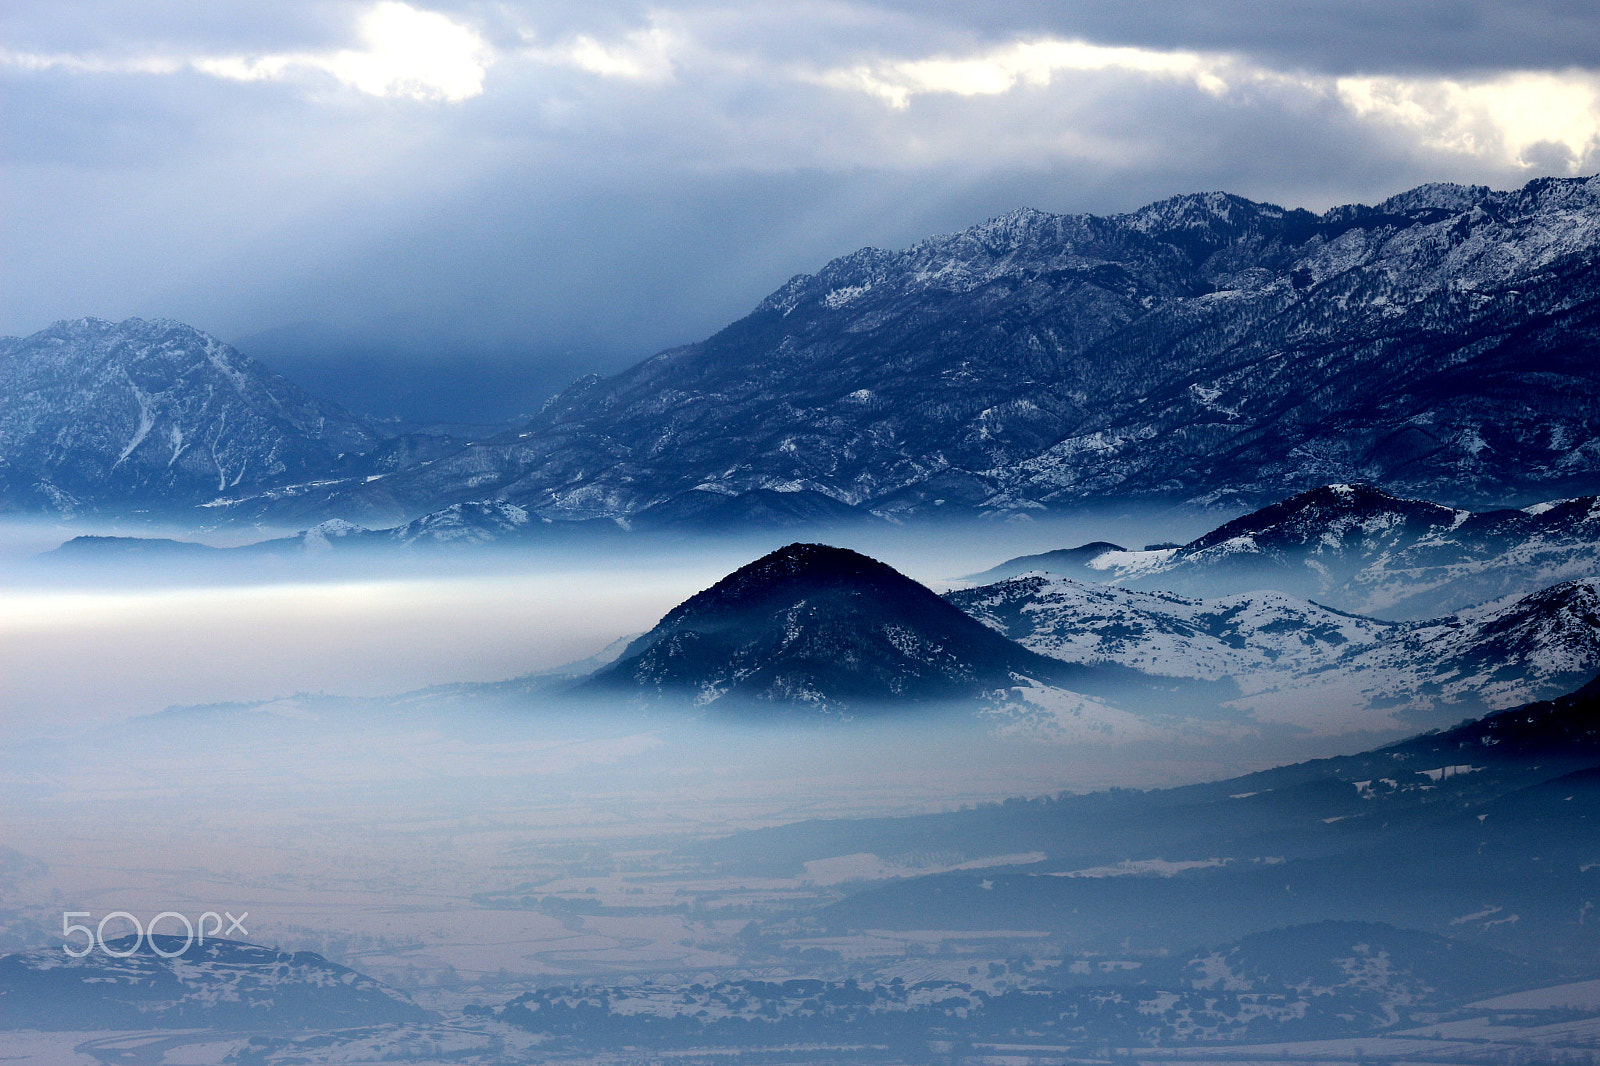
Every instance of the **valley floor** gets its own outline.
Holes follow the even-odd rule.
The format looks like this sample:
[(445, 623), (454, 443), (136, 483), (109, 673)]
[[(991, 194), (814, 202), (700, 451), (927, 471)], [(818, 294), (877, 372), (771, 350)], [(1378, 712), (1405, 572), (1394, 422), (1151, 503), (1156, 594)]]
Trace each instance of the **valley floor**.
[(1556, 986), (1474, 1003), (1430, 1023), (1355, 1038), (1272, 1043), (1234, 1043), (1185, 1047), (1107, 1047), (930, 1039), (915, 1055), (889, 1045), (806, 1043), (763, 1046), (651, 1049), (622, 1046), (589, 1052), (544, 1046), (538, 1037), (506, 1025), (455, 1015), (437, 1024), (410, 1024), (331, 1032), (258, 1034), (163, 1030), (96, 1033), (19, 1030), (6, 1033), (4, 1062), (25, 1066), (186, 1066), (222, 1062), (271, 1066), (353, 1066), (399, 1061), (415, 1066), (505, 1066), (533, 1062), (555, 1066), (618, 1066), (635, 1063), (674, 1063), (683, 1066), (857, 1066), (881, 1066), (933, 1062), (951, 1066), (1129, 1066), (1137, 1062), (1181, 1066), (1272, 1066), (1314, 1063), (1320, 1066), (1369, 1066), (1392, 1063), (1433, 1066), (1591, 1066), (1600, 1061), (1600, 993), (1592, 982)]

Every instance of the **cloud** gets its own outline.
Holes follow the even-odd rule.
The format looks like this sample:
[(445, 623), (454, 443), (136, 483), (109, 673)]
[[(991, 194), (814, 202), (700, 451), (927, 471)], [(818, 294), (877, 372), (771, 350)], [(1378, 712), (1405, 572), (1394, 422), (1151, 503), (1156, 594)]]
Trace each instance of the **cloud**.
[(820, 84), (842, 89), (858, 89), (881, 98), (895, 109), (905, 109), (916, 95), (945, 93), (963, 96), (998, 95), (1020, 87), (1046, 88), (1062, 72), (1122, 72), (1156, 78), (1185, 80), (1214, 95), (1226, 91), (1227, 83), (1220, 74), (1230, 63), (1225, 57), (1210, 57), (1191, 52), (1166, 52), (1135, 48), (1099, 46), (1085, 41), (1044, 39), (1018, 42), (970, 56), (940, 55), (914, 59), (902, 59), (824, 71), (812, 76)]
[(800, 75), (830, 88), (865, 93), (902, 112), (921, 96), (997, 96), (1070, 82), (1076, 90), (1098, 82), (1100, 98), (1109, 83), (1125, 94), (1137, 94), (1140, 81), (1185, 84), (1216, 99), (1242, 89), (1240, 104), (1258, 104), (1264, 96), (1288, 101), (1309, 95), (1332, 101), (1357, 120), (1413, 137), (1420, 146), (1529, 170), (1573, 174), (1593, 162), (1600, 139), (1600, 73), (1579, 69), (1558, 72), (1514, 71), (1473, 78), (1315, 75), (1261, 66), (1239, 56), (1191, 51), (1104, 46), (1085, 41), (1043, 38), (970, 53), (887, 59)]
[(873, 0), (877, 8), (914, 14), (962, 27), (990, 43), (1047, 37), (1088, 39), (1102, 44), (1157, 50), (1185, 49), (1242, 56), (1261, 66), (1337, 77), (1384, 75), (1415, 77), (1485, 76), (1512, 70), (1556, 71), (1593, 64), (1600, 53), (1600, 27), (1592, 0), (1181, 0), (1154, 3), (1119, 3), (1103, 0), (941, 0)]
[(1519, 72), (1474, 82), (1453, 79), (1341, 78), (1334, 85), (1339, 99), (1357, 115), (1416, 134), (1425, 145), (1467, 155), (1497, 157), (1524, 169), (1573, 174), (1593, 163), (1600, 132), (1600, 77), (1587, 70), (1561, 73)]
[(297, 67), (325, 71), (346, 85), (373, 96), (457, 102), (482, 94), (485, 73), (492, 57), (485, 40), (473, 29), (434, 12), (419, 10), (397, 0), (379, 0), (359, 20), (363, 48), (342, 50), (329, 54), (288, 54), (197, 61), (197, 69), (220, 76), (245, 80), (280, 78)]
[[(873, 6), (812, 0), (789, 9), (784, 20), (750, 8), (667, 7), (645, 12), (601, 6), (589, 27), (562, 11), (557, 34), (541, 31), (538, 9), (461, 1), (453, 11), (429, 10), (396, 0), (365, 5), (352, 27), (359, 43), (352, 47), (119, 56), (96, 53), (8, 52), (0, 59), (19, 72), (168, 75), (191, 71), (233, 82), (304, 82), (312, 73), (371, 97), (457, 103), (491, 94), (507, 98), (499, 107), (532, 121), (535, 137), (585, 129), (611, 131), (610, 152), (678, 155), (712, 168), (871, 165), (893, 154), (923, 165), (967, 159), (987, 147), (1098, 159), (1122, 149), (1140, 158), (1141, 130), (1166, 131), (1164, 116), (1132, 112), (1138, 101), (1185, 91), (1257, 115), (1330, 107), (1391, 142), (1516, 170), (1573, 173), (1592, 162), (1600, 129), (1599, 74), (1583, 68), (1464, 70), (1452, 76), (1395, 71), (1332, 73), (1297, 66), (1273, 46), (1284, 24), (1245, 0), (1210, 0), (1212, 7), (1258, 18), (1256, 35), (1235, 27), (1232, 48), (1160, 47), (1033, 32), (986, 44), (982, 19), (963, 29), (948, 18), (915, 20)], [(1401, 22), (1433, 25), (1440, 33), (1475, 34), (1501, 10), (1434, 4), (1410, 15), (1384, 14), (1354, 0), (1301, 5), (1311, 25), (1347, 14), (1346, 37)], [(913, 111), (938, 96), (973, 100), (957, 127), (930, 131)], [(1189, 26), (1206, 5), (1197, 1), (1151, 14), (1143, 36), (1157, 40)], [(847, 100), (806, 96), (809, 89), (873, 99), (901, 116), (885, 122), (852, 109)], [(1051, 129), (1009, 129), (1015, 108), (1000, 100), (1021, 94)], [(1069, 5), (1083, 23), (1097, 22), (1112, 36), (1131, 36), (1138, 25)], [(572, 79), (575, 73), (619, 86), (610, 96)], [(1566, 8), (1547, 0), (1549, 24), (1565, 24)], [(1001, 9), (1013, 25), (1029, 25), (1027, 9)], [(1131, 120), (1124, 130), (1105, 123), (1106, 113)], [(505, 76), (492, 86), (486, 81), (492, 67)]]
[(282, 80), (309, 71), (330, 75), (347, 86), (372, 96), (458, 102), (480, 95), (494, 54), (477, 31), (440, 13), (418, 9), (398, 0), (378, 0), (356, 21), (362, 47), (317, 52), (309, 51), (221, 55), (107, 57), (17, 52), (0, 52), (0, 62), (26, 71), (58, 69), (73, 73), (174, 74), (189, 68), (222, 79), (250, 82)]
[(681, 35), (657, 23), (646, 28), (629, 31), (619, 40), (607, 42), (587, 34), (579, 34), (566, 46), (553, 50), (533, 50), (530, 54), (558, 63), (564, 63), (596, 75), (645, 82), (664, 82), (672, 79), (675, 69), (674, 55), (684, 44)]
[(123, 59), (115, 59), (90, 55), (46, 54), (0, 50), (0, 63), (24, 72), (38, 72), (60, 70), (75, 74), (173, 74), (185, 69), (187, 64), (180, 60), (154, 56)]

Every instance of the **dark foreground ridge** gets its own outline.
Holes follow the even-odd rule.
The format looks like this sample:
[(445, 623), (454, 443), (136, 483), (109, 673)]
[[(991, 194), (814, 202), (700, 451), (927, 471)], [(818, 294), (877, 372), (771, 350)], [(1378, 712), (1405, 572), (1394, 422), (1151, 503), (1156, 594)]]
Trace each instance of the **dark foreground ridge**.
[(632, 643), (616, 662), (598, 671), (579, 687), (581, 692), (599, 690), (637, 692), (641, 697), (688, 699), (698, 703), (755, 701), (822, 711), (862, 710), (877, 705), (976, 699), (1030, 680), (1072, 686), (1106, 684), (1112, 673), (1059, 662), (1034, 653), (996, 633), (889, 566), (849, 549), (795, 542), (745, 566), (673, 609), (649, 632)]
[[(1049, 929), (1074, 951), (1160, 953), (1218, 944), (1272, 928), (1341, 919), (1385, 923), (1590, 972), (1600, 966), (1600, 950), (1589, 916), (1600, 878), (1600, 692), (1599, 680), (1561, 699), (1526, 706), (1359, 754), (1284, 766), (1222, 781), (1147, 792), (1125, 790), (1023, 801), (931, 815), (846, 821), (813, 821), (741, 833), (689, 849), (691, 854), (743, 875), (780, 875), (830, 855), (911, 855), (937, 849), (951, 862), (1030, 853), (1032, 861), (885, 881), (820, 909), (815, 917), (824, 929)], [(1194, 868), (1167, 876), (1095, 876), (1108, 868), (1188, 864)]]

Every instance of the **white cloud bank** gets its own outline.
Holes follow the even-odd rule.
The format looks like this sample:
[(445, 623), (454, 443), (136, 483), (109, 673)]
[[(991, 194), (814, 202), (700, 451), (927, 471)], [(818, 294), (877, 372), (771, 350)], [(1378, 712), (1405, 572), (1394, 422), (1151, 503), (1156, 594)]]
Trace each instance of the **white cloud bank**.
[(545, 51), (535, 50), (528, 54), (559, 64), (568, 65), (598, 76), (642, 82), (664, 83), (672, 80), (676, 69), (677, 57), (685, 43), (680, 35), (657, 23), (643, 29), (630, 32), (620, 41), (606, 42), (589, 35), (579, 35), (564, 47)]

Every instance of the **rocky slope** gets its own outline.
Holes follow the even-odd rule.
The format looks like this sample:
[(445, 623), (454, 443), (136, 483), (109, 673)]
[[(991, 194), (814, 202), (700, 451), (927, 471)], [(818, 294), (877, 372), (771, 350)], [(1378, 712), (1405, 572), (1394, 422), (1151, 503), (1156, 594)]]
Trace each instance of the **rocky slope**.
[(1600, 580), (1565, 582), (1527, 595), (1422, 622), (1394, 623), (1339, 612), (1281, 593), (1261, 592), (1206, 599), (1131, 590), (1038, 573), (947, 594), (945, 599), (1029, 649), (1079, 665), (1113, 664), (1157, 676), (1229, 683), (1234, 697), (1226, 705), (1258, 724), (1276, 722), (1321, 732), (1444, 726), (1473, 714), (1566, 693), (1600, 671)]
[(331, 478), (354, 467), (348, 460), (375, 447), (383, 435), (370, 421), (319, 400), (219, 341), (186, 325), (164, 320), (111, 323), (91, 318), (60, 322), (30, 337), (0, 340), (0, 510), (75, 513), (174, 512), (232, 493), (248, 493), (302, 479)]
[(1566, 582), (1504, 603), (1486, 605), (1435, 620), (1405, 625), (1365, 647), (1354, 647), (1332, 662), (1285, 679), (1263, 678), (1236, 704), (1262, 720), (1350, 722), (1353, 708), (1369, 708), (1418, 727), (1441, 726), (1463, 716), (1553, 697), (1576, 687), (1600, 671), (1600, 580)]
[(1002, 582), (948, 593), (946, 599), (969, 614), (1035, 651), (1072, 662), (1115, 662), (1155, 674), (1210, 680), (1244, 677), (1265, 670), (1308, 671), (1326, 667), (1353, 647), (1374, 644), (1396, 627), (1393, 623), (1337, 612), (1297, 598), (1267, 591), (1202, 601), (1159, 592), (1141, 592), (1040, 574), (1028, 574)]
[(1470, 503), (1528, 502), (1600, 489), (1600, 369), (1589, 354), (1600, 337), (1600, 180), (1540, 179), (1517, 191), (1426, 185), (1371, 207), (1352, 205), (1316, 215), (1218, 193), (1177, 197), (1122, 216), (1059, 216), (1024, 210), (895, 253), (867, 248), (786, 283), (743, 319), (703, 342), (664, 352), (611, 379), (585, 378), (554, 400), (519, 434), (479, 443), (431, 466), (298, 503), (410, 517), (452, 502), (498, 496), (550, 517), (626, 517), (739, 510), (751, 493), (808, 510), (850, 508), (894, 515), (1027, 512), (1095, 499), (1133, 497), (1253, 505), (1332, 481), (1368, 481), (1393, 491)]

